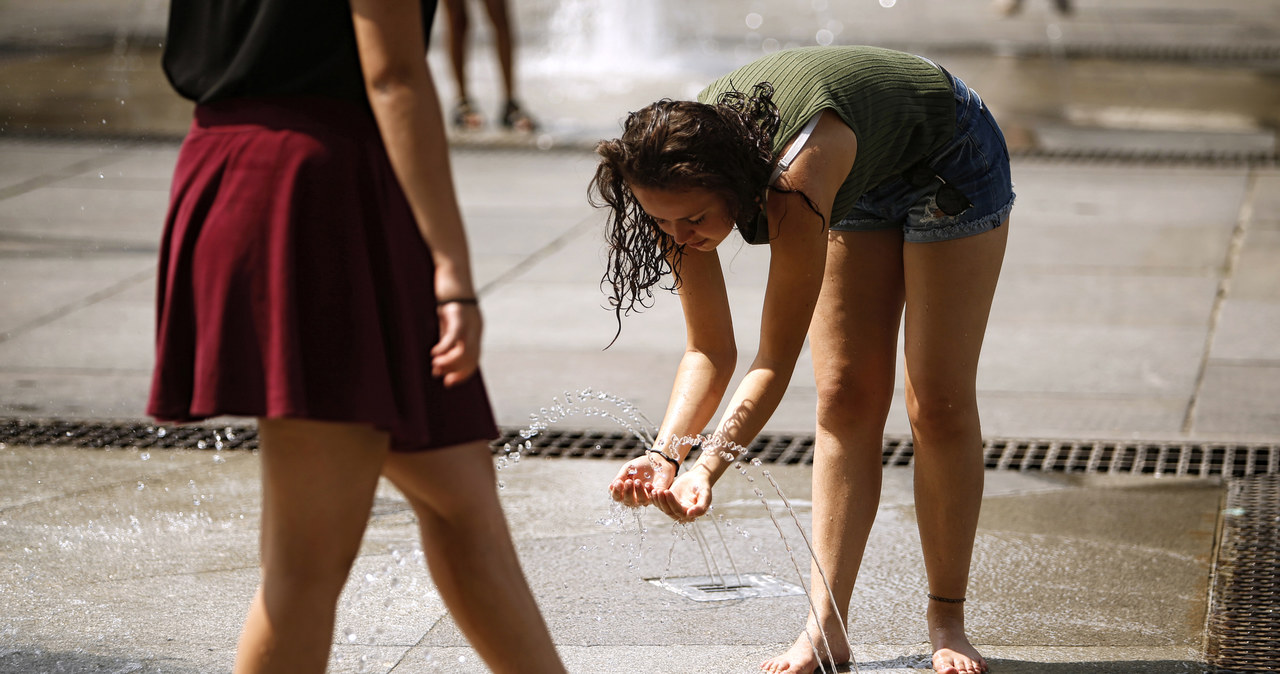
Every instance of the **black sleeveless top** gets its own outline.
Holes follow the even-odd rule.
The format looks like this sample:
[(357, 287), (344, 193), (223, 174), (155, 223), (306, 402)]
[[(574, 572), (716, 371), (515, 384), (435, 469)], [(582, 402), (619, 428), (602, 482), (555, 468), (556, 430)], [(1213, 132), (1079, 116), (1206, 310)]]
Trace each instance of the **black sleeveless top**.
[[(367, 102), (359, 61), (349, 3), (345, 0), (171, 0), (163, 63), (164, 72), (179, 95), (201, 104), (232, 98), (268, 96), (317, 96)], [(422, 7), (424, 42), (429, 38), (437, 0), (419, 0)]]

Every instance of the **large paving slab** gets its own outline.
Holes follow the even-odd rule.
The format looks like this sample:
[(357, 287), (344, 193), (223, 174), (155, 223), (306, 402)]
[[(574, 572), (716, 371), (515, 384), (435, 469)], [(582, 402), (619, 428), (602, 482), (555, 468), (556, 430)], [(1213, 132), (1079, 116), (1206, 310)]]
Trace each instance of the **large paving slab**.
[[(1274, 170), (1078, 164), (1017, 159), (1013, 168), (1019, 194), (1004, 271), (995, 300), (978, 383), (988, 434), (1004, 436), (1100, 437), (1268, 437), (1277, 431), (1275, 373), (1280, 367), (1280, 292)], [(0, 405), (6, 413), (40, 417), (139, 418), (145, 405), (151, 362), (155, 250), (164, 215), (164, 189), (176, 155), (172, 144), (90, 144), (10, 141), (0, 163), (0, 175), (11, 176), (0, 214), (0, 285)], [(459, 196), (472, 233), (472, 246), (487, 318), (484, 365), (501, 424), (516, 427), (562, 392), (594, 387), (627, 398), (654, 420), (661, 416), (684, 341), (677, 299), (659, 290), (650, 309), (616, 323), (600, 283), (604, 267), (603, 213), (589, 204), (585, 193), (596, 164), (589, 153), (461, 149), (453, 157)], [(754, 355), (768, 250), (732, 240), (722, 249), (743, 371)], [(807, 351), (799, 363), (787, 398), (770, 424), (773, 431), (812, 432), (815, 394)], [(900, 394), (890, 412), (889, 433), (909, 433)]]

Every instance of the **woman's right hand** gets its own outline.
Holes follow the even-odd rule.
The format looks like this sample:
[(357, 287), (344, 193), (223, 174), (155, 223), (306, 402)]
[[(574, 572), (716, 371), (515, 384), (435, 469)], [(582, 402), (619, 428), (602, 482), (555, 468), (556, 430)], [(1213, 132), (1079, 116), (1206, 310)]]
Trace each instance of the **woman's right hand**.
[(478, 306), (472, 302), (448, 302), (437, 306), (441, 338), (431, 350), (433, 376), (440, 377), (447, 388), (467, 381), (475, 372), (479, 365), (483, 320)]
[(666, 489), (675, 481), (676, 469), (671, 463), (651, 453), (647, 453), (624, 464), (608, 487), (613, 500), (629, 507), (640, 507), (652, 504), (653, 492)]

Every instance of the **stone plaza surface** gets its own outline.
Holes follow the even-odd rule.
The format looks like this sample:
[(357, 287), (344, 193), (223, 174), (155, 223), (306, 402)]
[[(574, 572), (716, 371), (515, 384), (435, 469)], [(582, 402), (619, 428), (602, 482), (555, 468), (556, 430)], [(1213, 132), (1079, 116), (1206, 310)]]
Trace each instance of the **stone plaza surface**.
[[(545, 122), (545, 134), (521, 143), (491, 132), (455, 139), (454, 170), (472, 244), (487, 326), (483, 366), (501, 424), (517, 429), (564, 392), (591, 388), (625, 397), (656, 422), (663, 410), (684, 338), (677, 300), (661, 294), (652, 310), (625, 320), (619, 340), (598, 284), (603, 270), (601, 216), (586, 201), (591, 140), (613, 132), (624, 113), (660, 96), (687, 96), (717, 68), (771, 37), (781, 44), (843, 17), (843, 41), (873, 41), (957, 49), (947, 63), (986, 97), (1021, 149), (1013, 165), (1018, 200), (978, 384), (988, 437), (1274, 443), (1280, 440), (1280, 171), (1274, 162), (1055, 159), (1063, 148), (1275, 153), (1273, 69), (1185, 61), (1036, 60), (958, 48), (976, 43), (1035, 46), (1056, 25), (1063, 43), (1275, 44), (1280, 18), (1268, 3), (1080, 2), (1071, 21), (1032, 1), (1020, 18), (995, 22), (982, 2), (934, 1), (838, 12), (836, 3), (806, 3), (821, 21), (778, 3), (692, 3), (701, 20), (675, 24), (669, 34), (714, 49), (701, 60), (662, 41), (650, 14), (628, 15), (648, 64), (580, 58), (591, 45), (554, 43), (553, 18), (572, 18), (575, 2), (519, 4), (530, 38), (525, 97)], [(94, 449), (0, 446), (0, 672), (228, 672), (236, 636), (256, 579), (259, 494), (256, 456), (245, 451)], [(718, 518), (682, 532), (651, 512), (620, 512), (604, 494), (617, 462), (529, 457), (500, 471), (504, 500), (527, 574), (571, 672), (747, 672), (797, 635), (808, 607), (803, 595), (695, 602), (650, 581), (720, 573), (767, 574), (786, 583), (810, 582), (798, 529), (809, 525), (809, 468), (774, 464), (752, 469), (753, 483), (728, 474), (716, 493)], [(969, 597), (970, 633), (1000, 674), (1204, 672), (1205, 623), (1226, 479), (988, 471)], [(156, 250), (183, 104), (137, 84), (156, 130), (0, 135), (0, 418), (140, 421), (149, 378)], [(410, 510), (388, 486), (379, 492), (371, 525), (340, 610), (332, 672), (483, 672), (443, 607), (423, 565)], [(881, 507), (854, 597), (850, 637), (862, 671), (901, 672), (928, 667), (922, 575), (908, 468), (887, 468)], [(26, 33), (154, 33), (162, 26), (163, 2), (36, 3), (14, 1), (0, 8), (7, 43)], [(766, 251), (730, 241), (723, 247), (743, 367), (753, 357)], [(807, 355), (767, 432), (813, 433), (814, 394)], [(899, 391), (887, 432), (909, 433)], [(563, 427), (620, 430), (599, 418), (569, 418)], [(34, 71), (10, 68), (16, 57), (0, 61), (7, 88)], [(795, 510), (794, 522), (768, 479), (774, 479)], [(748, 13), (760, 14), (761, 30), (741, 28)], [(608, 67), (636, 77), (600, 78)]]

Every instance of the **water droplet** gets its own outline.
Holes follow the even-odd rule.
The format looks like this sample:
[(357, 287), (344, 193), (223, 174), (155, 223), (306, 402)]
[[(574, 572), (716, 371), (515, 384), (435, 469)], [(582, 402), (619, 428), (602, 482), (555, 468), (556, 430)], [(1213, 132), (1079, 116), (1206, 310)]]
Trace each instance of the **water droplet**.
[(161, 427), (156, 430), (157, 437), (165, 437), (167, 434), (167, 430), (163, 427)]
[(150, 453), (148, 452), (142, 452), (139, 457), (142, 461), (146, 461), (150, 459), (151, 457)]
[(145, 489), (145, 484), (142, 482), (138, 482), (137, 485), (136, 489), (137, 491), (141, 491)]
[(747, 27), (752, 30), (757, 30), (763, 25), (763, 16), (753, 12), (746, 15), (745, 22)]
[(896, 0), (879, 0), (879, 4), (884, 8), (893, 8), (896, 4)]

